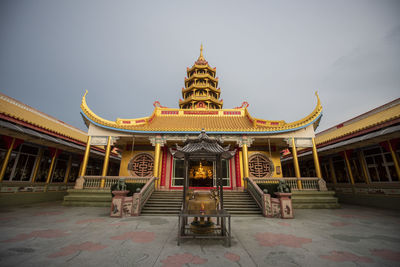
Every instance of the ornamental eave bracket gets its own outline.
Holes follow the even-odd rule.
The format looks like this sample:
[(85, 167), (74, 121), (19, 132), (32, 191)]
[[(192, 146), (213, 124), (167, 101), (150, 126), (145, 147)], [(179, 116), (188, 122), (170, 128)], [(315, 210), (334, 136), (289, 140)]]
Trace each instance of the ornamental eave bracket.
[(151, 141), (152, 146), (156, 146), (156, 144), (160, 144), (162, 148), (166, 143), (166, 141), (167, 141), (165, 136), (159, 135), (155, 135), (157, 136), (149, 137), (150, 143)]

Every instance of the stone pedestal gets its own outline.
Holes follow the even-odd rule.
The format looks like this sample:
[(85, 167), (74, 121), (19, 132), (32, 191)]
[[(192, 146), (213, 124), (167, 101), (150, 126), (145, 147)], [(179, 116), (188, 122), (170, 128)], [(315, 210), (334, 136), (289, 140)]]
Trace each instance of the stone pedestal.
[(130, 192), (127, 190), (123, 190), (125, 191), (113, 191), (111, 192), (115, 195), (114, 196), (112, 199), (110, 214), (110, 217), (122, 217), (124, 212), (123, 211), (125, 199), (127, 195)]
[(281, 219), (282, 218), (286, 219), (290, 218), (294, 218), (292, 203), (291, 196), (293, 194), (289, 193), (282, 193), (276, 192), (275, 194), (279, 200), (280, 204)]

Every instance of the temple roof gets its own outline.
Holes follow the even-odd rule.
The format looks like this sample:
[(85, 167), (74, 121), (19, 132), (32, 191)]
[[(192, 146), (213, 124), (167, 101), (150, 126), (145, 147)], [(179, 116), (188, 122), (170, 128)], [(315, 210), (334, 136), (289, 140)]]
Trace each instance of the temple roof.
[(64, 137), (74, 140), (80, 143), (85, 143), (87, 139), (87, 134), (81, 130), (72, 126), (38, 110), (4, 94), (0, 93), (0, 117), (9, 120), (5, 116), (14, 120), (13, 122), (20, 124), (29, 128), (34, 128), (39, 131)]
[(367, 112), (333, 127), (327, 129), (317, 134), (315, 139), (317, 144), (320, 145), (334, 142), (346, 139), (385, 127), (390, 125), (395, 124), (400, 122), (400, 97), (390, 102)]
[(183, 147), (176, 145), (176, 151), (171, 151), (174, 157), (179, 158), (184, 158), (185, 154), (198, 154), (200, 155), (204, 153), (209, 154), (221, 155), (222, 159), (227, 159), (231, 158), (235, 155), (235, 151), (229, 151), (230, 146), (222, 147), (222, 141), (214, 138), (210, 138), (203, 129), (200, 134), (197, 138), (188, 138), (185, 142)]
[(88, 106), (86, 102), (87, 90), (82, 98), (81, 113), (87, 126), (91, 123), (100, 127), (116, 131), (136, 133), (197, 133), (204, 129), (209, 133), (222, 133), (241, 134), (245, 133), (264, 134), (271, 134), (295, 131), (306, 127), (312, 124), (315, 129), (318, 125), (322, 115), (322, 107), (317, 93), (317, 104), (314, 110), (309, 115), (298, 121), (287, 123), (282, 120), (265, 120), (252, 117), (249, 113), (246, 105), (232, 109), (202, 109), (200, 110), (168, 108), (156, 105), (152, 114), (147, 117), (132, 119), (122, 119), (118, 118), (114, 121), (104, 119), (95, 114)]
[(208, 154), (220, 155), (224, 159), (229, 159), (234, 156), (236, 151), (229, 151), (230, 146), (222, 147), (222, 141), (218, 139), (214, 138), (210, 138), (203, 129), (200, 134), (197, 138), (190, 138), (186, 139), (185, 144), (183, 147), (176, 145), (176, 151), (171, 151), (173, 156), (177, 158), (184, 158), (185, 155), (192, 155), (196, 156), (195, 154), (200, 156), (204, 153)]

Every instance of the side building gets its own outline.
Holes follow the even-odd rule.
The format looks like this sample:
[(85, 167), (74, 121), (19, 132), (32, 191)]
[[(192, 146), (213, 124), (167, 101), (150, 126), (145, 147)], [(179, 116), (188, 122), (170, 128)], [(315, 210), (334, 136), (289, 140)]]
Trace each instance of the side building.
[[(87, 134), (80, 130), (19, 101), (0, 93), (0, 205), (7, 205), (31, 203), (43, 201), (62, 200), (68, 188), (72, 188), (82, 169), (82, 162), (86, 146)], [(86, 175), (101, 175), (102, 171), (105, 152), (104, 147), (94, 146), (90, 151), (90, 160), (87, 164)], [(108, 175), (118, 175), (119, 170), (120, 156), (115, 153), (111, 153)]]
[[(386, 208), (400, 209), (400, 169), (399, 165), (400, 145), (400, 98), (390, 102), (321, 132), (317, 134), (315, 139), (321, 164), (322, 175), (327, 184), (328, 188), (335, 190), (340, 202), (345, 203), (364, 205)], [(298, 152), (301, 176), (315, 176), (316, 172), (313, 164), (312, 153), (311, 149), (304, 149)], [(282, 161), (285, 176), (290, 177), (294, 175), (293, 158), (289, 153)]]

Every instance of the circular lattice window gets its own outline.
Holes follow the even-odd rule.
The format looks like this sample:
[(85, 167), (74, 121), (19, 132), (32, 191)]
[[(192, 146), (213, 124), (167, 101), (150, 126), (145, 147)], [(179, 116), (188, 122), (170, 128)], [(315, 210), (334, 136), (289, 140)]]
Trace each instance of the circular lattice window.
[(270, 177), (273, 174), (274, 168), (272, 161), (265, 156), (261, 154), (255, 154), (249, 158), (249, 172), (251, 177), (260, 178)]
[(132, 176), (141, 177), (148, 177), (153, 175), (154, 161), (153, 157), (150, 155), (146, 153), (141, 153), (136, 156), (130, 161), (128, 165), (128, 169), (130, 172)]

